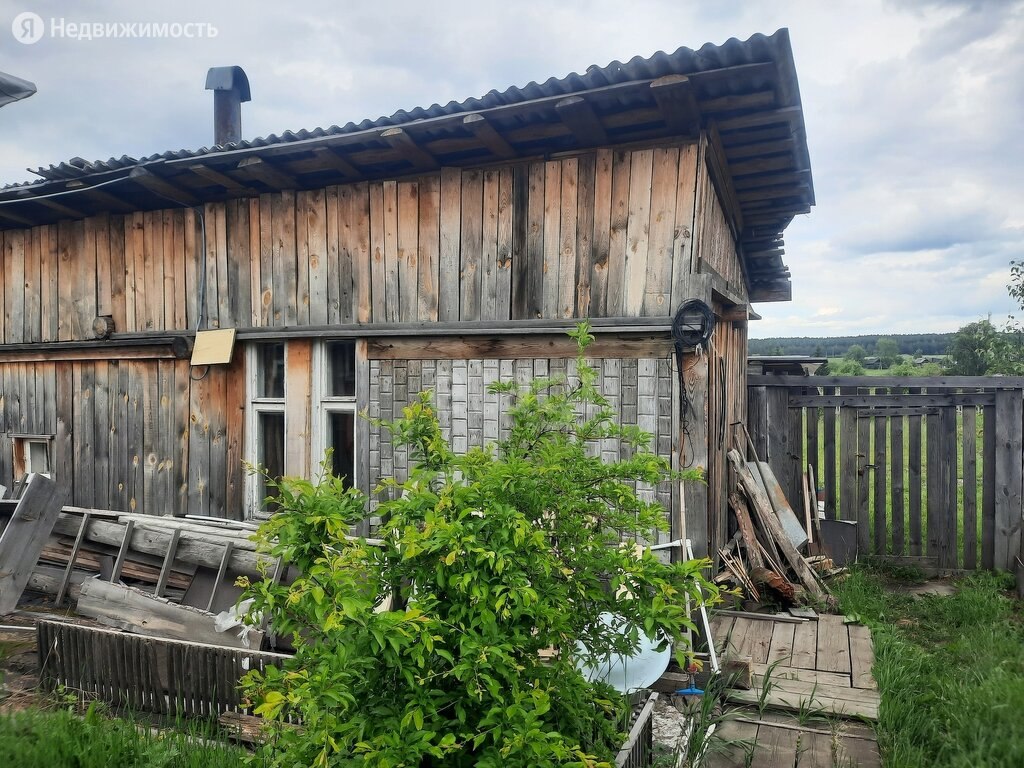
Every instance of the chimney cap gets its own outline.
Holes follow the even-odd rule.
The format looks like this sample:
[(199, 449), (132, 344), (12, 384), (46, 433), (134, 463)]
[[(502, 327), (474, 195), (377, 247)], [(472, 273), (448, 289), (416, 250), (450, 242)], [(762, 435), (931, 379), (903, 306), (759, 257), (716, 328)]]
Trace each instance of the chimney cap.
[(251, 100), (249, 81), (245, 72), (240, 66), (227, 66), (223, 67), (213, 67), (208, 70), (205, 89), (217, 91), (230, 91), (234, 90), (238, 92), (240, 101), (246, 102)]

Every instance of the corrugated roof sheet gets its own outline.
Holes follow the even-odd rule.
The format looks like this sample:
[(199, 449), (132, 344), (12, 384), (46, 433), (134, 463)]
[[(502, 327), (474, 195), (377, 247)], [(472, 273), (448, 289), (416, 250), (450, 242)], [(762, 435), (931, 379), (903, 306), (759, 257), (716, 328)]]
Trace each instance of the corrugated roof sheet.
[[(787, 29), (782, 29), (769, 36), (757, 33), (744, 42), (733, 37), (721, 45), (708, 43), (696, 51), (682, 46), (672, 53), (659, 51), (647, 58), (636, 56), (626, 62), (613, 61), (605, 66), (592, 65), (583, 73), (573, 72), (562, 78), (551, 78), (542, 83), (533, 82), (501, 91), (493, 90), (479, 98), (396, 111), (393, 115), (310, 130), (286, 131), (222, 146), (173, 150), (138, 158), (125, 156), (89, 162), (79, 158), (35, 170), (44, 179), (18, 184), (10, 184), (2, 188), (25, 187), (51, 180), (72, 180), (155, 162), (203, 157), (241, 149), (255, 149), (375, 129), (406, 125), (421, 120), (478, 111), (556, 96), (568, 95), (606, 86), (674, 74), (688, 75), (706, 71), (770, 61), (788, 69), (780, 73), (780, 107), (799, 105), (799, 93)], [(726, 80), (720, 83), (718, 95), (729, 95), (731, 84)], [(757, 85), (746, 80), (744, 86)]]

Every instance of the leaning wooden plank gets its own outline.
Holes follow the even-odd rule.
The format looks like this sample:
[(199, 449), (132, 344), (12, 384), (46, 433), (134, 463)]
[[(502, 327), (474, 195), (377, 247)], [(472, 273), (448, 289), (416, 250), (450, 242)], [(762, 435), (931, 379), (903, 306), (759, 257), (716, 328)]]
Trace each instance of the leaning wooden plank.
[(739, 530), (741, 534), (749, 562), (752, 568), (761, 568), (765, 567), (764, 561), (757, 544), (756, 534), (754, 530), (749, 511), (745, 502), (738, 494), (731, 493), (728, 498), (730, 507), (734, 510)]
[(782, 526), (793, 546), (798, 549), (807, 543), (808, 537), (785, 495), (780, 484), (768, 462), (746, 462), (752, 475), (759, 485), (765, 492)]
[(86, 530), (90, 521), (90, 516), (87, 512), (82, 518), (81, 527), (77, 535), (71, 552), (69, 557), (64, 575), (57, 592), (55, 600), (55, 604), (59, 606), (63, 601), (68, 587), (70, 583), (73, 570), (85, 536)]
[(21, 595), (27, 584), (40, 553), (49, 536), (59, 514), (67, 492), (51, 479), (39, 474), (32, 474), (10, 521), (0, 536), (0, 614), (6, 614), (14, 610)]
[(243, 639), (236, 628), (220, 633), (214, 626), (215, 616), (208, 612), (172, 603), (134, 588), (93, 579), (83, 583), (78, 604), (78, 613), (96, 619), (106, 625), (149, 636), (234, 647), (258, 649), (262, 643), (263, 632), (251, 629)]
[(772, 510), (771, 504), (764, 492), (760, 487), (743, 461), (738, 451), (734, 449), (729, 451), (728, 457), (762, 525), (776, 541), (782, 554), (799, 578), (808, 592), (818, 599), (825, 600), (826, 596), (804, 559), (792, 544)]

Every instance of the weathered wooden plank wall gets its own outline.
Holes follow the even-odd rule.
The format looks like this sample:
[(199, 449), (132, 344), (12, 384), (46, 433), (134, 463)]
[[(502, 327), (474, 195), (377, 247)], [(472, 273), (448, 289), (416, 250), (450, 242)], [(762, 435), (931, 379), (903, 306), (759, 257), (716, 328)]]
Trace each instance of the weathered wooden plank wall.
[[(711, 298), (707, 282), (693, 282), (704, 264), (742, 294), (742, 274), (729, 227), (705, 168), (705, 143), (630, 150), (597, 149), (571, 157), (482, 168), (450, 169), (418, 177), (271, 194), (205, 205), (201, 216), (194, 209), (111, 215), (0, 233), (0, 345), (91, 339), (93, 318), (109, 314), (118, 333), (385, 322), (492, 321), (582, 317), (667, 316), (687, 297)], [(243, 506), (244, 355), (239, 350), (231, 367), (215, 367), (195, 379), (187, 362), (155, 359), (0, 363), (0, 484), (13, 482), (11, 433), (53, 435), (55, 474), (77, 504), (147, 512), (239, 516)], [(690, 458), (722, 478), (729, 425), (745, 413), (745, 324), (722, 323), (716, 336), (714, 353), (693, 385), (699, 408)], [(289, 432), (290, 466), (300, 470), (313, 462), (301, 447), (309, 439), (309, 388), (290, 402)], [(698, 553), (724, 533), (724, 497), (696, 489), (686, 508), (717, 510), (693, 530)], [(672, 393), (635, 416), (649, 422), (666, 456), (679, 449)], [(493, 431), (493, 418), (469, 432), (469, 412), (455, 420), (467, 441)], [(372, 408), (387, 391), (371, 391), (365, 375), (358, 396)], [(631, 368), (629, 360), (607, 361), (609, 380)], [(289, 343), (289, 365), (309, 362), (293, 341)], [(513, 356), (535, 361), (540, 356), (525, 343)], [(658, 356), (657, 377), (676, 377)], [(708, 429), (714, 427), (714, 451), (708, 453)]]
[[(424, 177), (347, 185), (311, 191), (264, 194), (258, 198), (205, 205), (202, 219), (192, 209), (98, 216), (84, 220), (0, 233), (4, 284), (0, 322), (0, 344), (93, 338), (92, 321), (99, 313), (113, 316), (117, 332), (187, 330), (201, 323), (210, 327), (292, 326), (314, 324), (667, 315), (686, 296), (683, 278), (673, 263), (690, 264), (695, 226), (703, 230), (702, 259), (737, 286), (743, 282), (725, 216), (705, 175), (698, 172), (697, 144), (628, 151), (599, 150), (564, 159), (482, 169), (448, 169)], [(700, 197), (701, 220), (694, 221), (695, 195)]]

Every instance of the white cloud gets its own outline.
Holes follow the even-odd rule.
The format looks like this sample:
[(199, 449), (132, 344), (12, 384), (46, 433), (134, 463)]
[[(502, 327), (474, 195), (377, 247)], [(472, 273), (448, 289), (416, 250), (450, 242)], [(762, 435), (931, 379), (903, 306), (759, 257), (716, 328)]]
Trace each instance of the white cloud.
[[(818, 205), (809, 216), (797, 218), (786, 233), (787, 261), (793, 274), (794, 302), (756, 307), (766, 319), (752, 328), (754, 336), (950, 330), (987, 314), (1000, 318), (1013, 307), (1005, 292), (1009, 259), (1021, 257), (1024, 153), (1017, 135), (1024, 119), (1024, 1), (966, 0), (768, 0), (756, 3), (679, 3), (672, 0), (639, 0), (628, 8), (610, 0), (571, 0), (563, 3), (442, 0), (431, 3), (310, 0), (292, 7), (255, 0), (240, 6), (195, 0), (161, 5), (105, 0), (74, 4), (28, 1), (0, 9), (0, 69), (36, 81), (38, 94), (0, 111), (0, 182), (23, 181), (26, 168), (79, 157), (96, 159), (210, 144), (212, 99), (202, 88), (207, 67), (239, 63), (249, 74), (254, 101), (244, 107), (243, 128), (247, 137), (373, 118), (402, 109), (466, 98), (639, 55), (790, 27), (803, 99)], [(10, 18), (29, 6), (45, 18), (63, 16), (70, 21), (198, 21), (216, 24), (219, 37), (205, 40), (44, 40), (32, 47), (12, 43), (6, 33)]]

